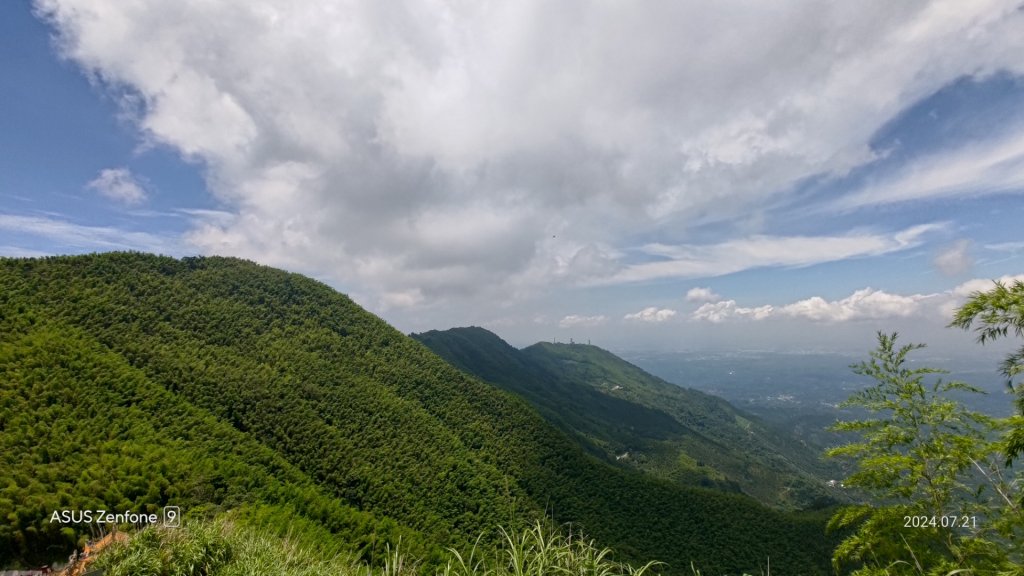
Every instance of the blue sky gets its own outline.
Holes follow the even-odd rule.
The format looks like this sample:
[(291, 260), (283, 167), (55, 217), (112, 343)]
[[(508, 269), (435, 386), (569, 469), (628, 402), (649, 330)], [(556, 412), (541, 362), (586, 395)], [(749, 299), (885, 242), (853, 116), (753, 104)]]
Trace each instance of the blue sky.
[(793, 1), (755, 8), (727, 2), (626, 5), (533, 2), (478, 7), (448, 2), (325, 2), (299, 10), (288, 3), (43, 0), (0, 3), (0, 254), (12, 256), (133, 249), (174, 254), (235, 255), (319, 277), (407, 332), (472, 324), (489, 327), (516, 344), (574, 337), (621, 349), (726, 347), (842, 349), (869, 341), (873, 331), (897, 329), (953, 349), (974, 346), (942, 326), (967, 293), (1024, 272), (1024, 16), (1011, 2), (833, 4)]

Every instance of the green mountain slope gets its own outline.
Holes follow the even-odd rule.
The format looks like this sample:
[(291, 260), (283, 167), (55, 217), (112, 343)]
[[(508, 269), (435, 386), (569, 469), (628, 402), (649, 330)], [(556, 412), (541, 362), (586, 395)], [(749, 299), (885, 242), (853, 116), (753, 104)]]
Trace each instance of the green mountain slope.
[[(825, 573), (830, 543), (822, 536), (823, 516), (786, 514), (764, 508), (750, 499), (655, 480), (599, 462), (516, 397), (464, 374), (327, 286), (300, 276), (229, 258), (170, 258), (136, 254), (112, 254), (36, 259), (0, 259), (0, 322), (3, 326), (5, 379), (0, 407), (5, 462), (0, 474), (0, 491), (1, 549), (17, 555), (23, 541), (51, 542), (56, 536), (38, 527), (54, 505), (47, 496), (59, 491), (58, 503), (99, 502), (106, 506), (156, 507), (196, 486), (190, 504), (229, 508), (239, 504), (283, 506), (303, 520), (346, 537), (350, 528), (387, 536), (407, 532), (432, 550), (461, 545), (509, 520), (513, 509), (525, 520), (548, 511), (558, 522), (571, 521), (625, 559), (659, 559), (670, 563), (670, 572), (685, 572), (692, 561), (711, 573), (753, 570), (767, 560), (786, 573)], [(102, 493), (87, 480), (91, 469), (109, 470)], [(94, 410), (67, 400), (69, 393), (96, 399)], [(228, 465), (221, 479), (202, 475), (214, 462)], [(185, 417), (161, 417), (156, 398)], [(339, 520), (310, 503), (326, 498)], [(38, 468), (54, 462), (59, 475)], [(53, 432), (80, 427), (81, 433)], [(273, 483), (297, 487), (290, 492)]]
[(841, 474), (822, 459), (819, 453), (804, 446), (796, 439), (735, 408), (723, 399), (667, 382), (650, 374), (607, 351), (591, 345), (538, 343), (523, 350), (525, 356), (547, 370), (558, 373), (565, 380), (594, 388), (612, 396), (664, 411), (689, 431), (679, 441), (682, 452), (691, 459), (717, 470), (740, 485), (745, 492), (763, 501), (788, 506), (803, 507), (827, 500), (830, 494), (823, 485), (823, 479)]
[(491, 332), (476, 326), (411, 335), (450, 363), (486, 381), (497, 385), (526, 399), (546, 418), (568, 432), (576, 435), (581, 442), (594, 453), (606, 457), (611, 453), (624, 451), (631, 444), (646, 439), (666, 439), (680, 436), (686, 430), (676, 420), (663, 412), (606, 394), (592, 387), (564, 379), (544, 368)]
[(343, 504), (269, 448), (152, 382), (144, 374), (76, 328), (30, 314), (10, 315), (5, 307), (0, 330), (0, 478), (0, 568), (18, 560), (30, 564), (43, 564), (54, 557), (63, 558), (96, 530), (87, 524), (50, 522), (53, 511), (103, 510), (160, 514), (162, 505), (175, 505), (188, 512), (246, 508), (249, 514), (272, 521), (291, 523), (306, 517), (324, 531), (345, 535), (333, 544), (365, 556), (382, 553), (385, 547), (372, 545), (378, 539), (402, 538), (421, 553), (429, 551), (422, 535)]
[(745, 492), (771, 505), (802, 507), (827, 500), (829, 495), (818, 475), (826, 473), (815, 452), (736, 409), (720, 398), (665, 382), (598, 347), (579, 344), (538, 344), (519, 351), (483, 328), (467, 327), (412, 335), (448, 361), (466, 371), (525, 398), (552, 423), (577, 437), (582, 444), (601, 454), (605, 459), (685, 484)]

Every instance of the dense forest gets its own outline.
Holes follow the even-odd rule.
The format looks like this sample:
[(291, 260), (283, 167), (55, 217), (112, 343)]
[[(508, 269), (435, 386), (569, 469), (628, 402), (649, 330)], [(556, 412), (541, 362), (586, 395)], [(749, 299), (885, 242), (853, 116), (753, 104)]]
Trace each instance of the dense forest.
[(539, 343), (519, 351), (485, 329), (469, 327), (411, 335), (450, 363), (474, 375), (523, 397), (552, 423), (579, 440), (581, 445), (611, 462), (637, 468), (656, 476), (687, 484), (747, 493), (767, 504), (789, 508), (822, 507), (843, 496), (842, 491), (826, 489), (827, 479), (841, 477), (842, 471), (822, 461), (821, 455), (802, 445), (800, 441), (736, 409), (720, 398), (665, 382), (601, 348), (587, 344), (561, 344)]
[(344, 545), (368, 558), (399, 539), (422, 557), (440, 559), (446, 546), (463, 548), (499, 525), (520, 526), (546, 514), (558, 523), (570, 522), (627, 561), (662, 560), (665, 573), (689, 572), (692, 563), (708, 573), (758, 571), (770, 560), (773, 570), (790, 574), (828, 573), (832, 540), (823, 533), (828, 513), (774, 511), (745, 496), (685, 486), (603, 462), (541, 416), (522, 399), (465, 374), (327, 286), (301, 276), (230, 258), (170, 258), (130, 252), (83, 256), (0, 260), (0, 458), (0, 565), (35, 562), (66, 554), (90, 531), (88, 526), (56, 526), (48, 521), (53, 509), (82, 507), (145, 511), (175, 503), (194, 516), (233, 510), (254, 522), (299, 528), (325, 546)]

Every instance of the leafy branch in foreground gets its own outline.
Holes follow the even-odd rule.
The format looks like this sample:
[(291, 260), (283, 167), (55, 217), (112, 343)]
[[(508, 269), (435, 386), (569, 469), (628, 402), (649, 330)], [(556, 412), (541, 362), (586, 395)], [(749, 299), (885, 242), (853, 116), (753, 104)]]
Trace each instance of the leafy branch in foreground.
[[(1011, 331), (1019, 338), (1024, 337), (1024, 281), (1017, 280), (1009, 284), (995, 282), (993, 288), (986, 292), (974, 292), (966, 303), (958, 309), (950, 325), (967, 330), (973, 326), (978, 335), (978, 342), (982, 344), (1008, 336)], [(1008, 355), (1001, 365), (1001, 371), (1009, 380), (1024, 372), (1024, 345), (1020, 349)]]
[(829, 450), (828, 456), (853, 459), (857, 468), (845, 483), (870, 495), (874, 504), (843, 508), (829, 522), (832, 529), (857, 529), (836, 548), (833, 559), (837, 571), (850, 564), (861, 566), (853, 574), (948, 574), (956, 570), (977, 573), (1001, 571), (1012, 566), (1006, 538), (1014, 531), (1002, 513), (1012, 498), (1004, 498), (1013, 489), (1002, 480), (998, 441), (993, 440), (1003, 423), (968, 409), (946, 396), (952, 391), (980, 392), (966, 383), (937, 379), (929, 385), (924, 380), (945, 372), (928, 367), (909, 368), (908, 355), (924, 345), (897, 346), (897, 335), (878, 333), (878, 346), (868, 361), (852, 366), (854, 372), (874, 379), (874, 385), (853, 395), (843, 406), (864, 408), (872, 417), (835, 424), (833, 430), (858, 434), (860, 440)]
[[(1006, 337), (1012, 332), (1018, 338), (1024, 337), (1024, 281), (1017, 280), (1009, 284), (995, 281), (993, 288), (986, 292), (974, 292), (966, 303), (958, 309), (950, 326), (958, 327), (966, 330), (973, 328), (978, 334), (978, 342), (984, 344)], [(1009, 388), (1017, 394), (1016, 400), (1018, 415), (1011, 420), (1010, 430), (1006, 438), (1005, 454), (1010, 461), (1024, 453), (1024, 387), (1014, 384), (1014, 379), (1024, 373), (1024, 345), (1017, 350), (1008, 354), (1001, 364), (1000, 371), (1006, 377)]]

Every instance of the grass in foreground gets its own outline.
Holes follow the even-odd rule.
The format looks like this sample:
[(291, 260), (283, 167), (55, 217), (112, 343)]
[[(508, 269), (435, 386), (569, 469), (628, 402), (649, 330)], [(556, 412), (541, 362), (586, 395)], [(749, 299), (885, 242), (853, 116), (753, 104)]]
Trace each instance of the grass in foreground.
[[(280, 538), (224, 519), (210, 522), (195, 521), (180, 529), (147, 528), (125, 541), (111, 546), (95, 563), (106, 576), (417, 576), (424, 573), (420, 562), (403, 554), (398, 547), (390, 550), (381, 567), (372, 567), (351, 557), (340, 555), (326, 559), (291, 538)], [(465, 554), (451, 549), (448, 561), (435, 576), (535, 576), (550, 575), (579, 576), (641, 576), (659, 564), (652, 561), (638, 568), (613, 561), (609, 549), (598, 549), (592, 541), (570, 533), (566, 535), (539, 522), (531, 528), (518, 532), (501, 531), (502, 537), (497, 545), (483, 548), (478, 544)]]

